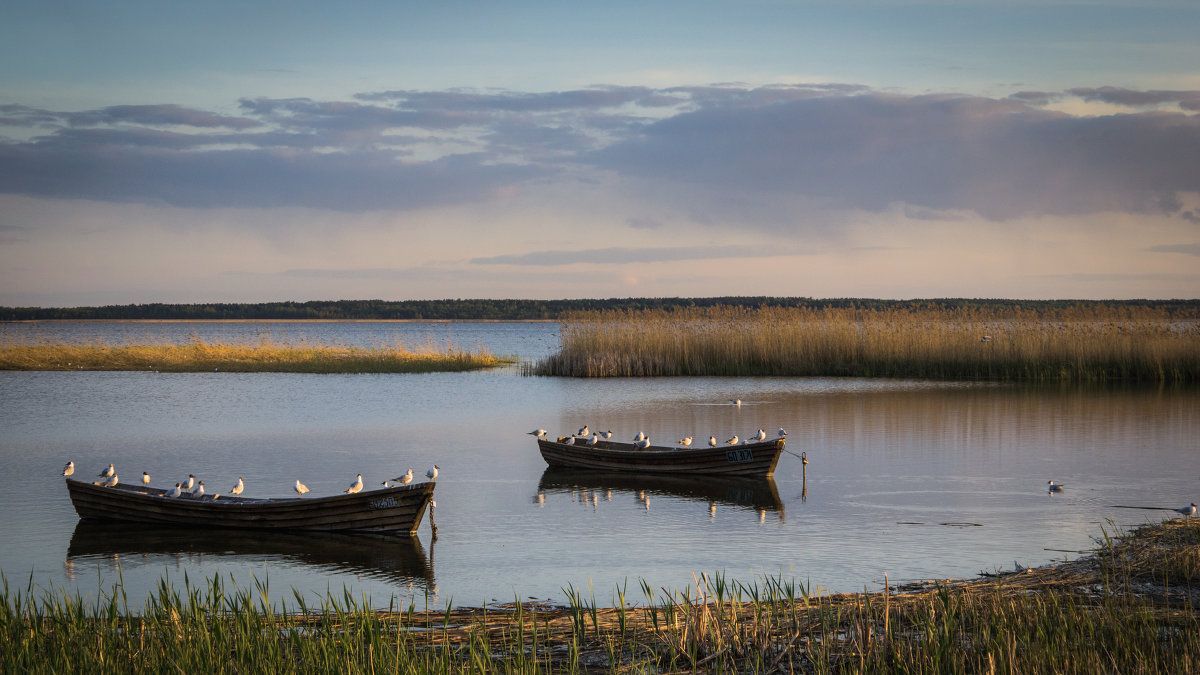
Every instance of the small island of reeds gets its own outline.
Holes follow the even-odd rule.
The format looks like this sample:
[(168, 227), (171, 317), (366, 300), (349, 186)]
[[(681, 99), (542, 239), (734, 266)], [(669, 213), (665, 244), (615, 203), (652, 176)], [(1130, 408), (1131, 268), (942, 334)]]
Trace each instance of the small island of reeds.
[(744, 584), (718, 575), (700, 575), (690, 589), (616, 588), (609, 606), (568, 586), (565, 606), (518, 600), (505, 606), (441, 611), (390, 606), (381, 610), (343, 590), (312, 604), (297, 590), (292, 608), (275, 605), (265, 581), (240, 588), (218, 576), (201, 585), (172, 586), (164, 579), (141, 607), (131, 607), (120, 584), (91, 598), (65, 589), (11, 588), (6, 578), (0, 589), (0, 670), (33, 673), (285, 672), (490, 673), (1055, 673), (1200, 673), (1200, 521), (1183, 519), (1140, 527), (1122, 536), (1103, 535), (1093, 553), (1073, 561), (970, 579), (918, 582), (859, 593), (828, 594), (778, 576)]
[(1200, 318), (1189, 309), (1092, 304), (1075, 307), (945, 307), (937, 305), (892, 308), (712, 307), (573, 313), (561, 321), (561, 351), (526, 368), (527, 374), (587, 377), (701, 376), (837, 376), (1088, 383), (1200, 383)]
[(475, 370), (515, 364), (517, 358), (497, 356), (482, 348), (473, 351), (429, 346), (414, 349), (399, 345), (365, 347), (300, 343), (277, 343), (265, 340), (255, 344), (237, 344), (205, 341), (194, 339), (185, 344), (80, 344), (56, 341), (0, 343), (0, 370), (98, 370), (121, 371), (194, 372), (380, 373), (413, 373)]

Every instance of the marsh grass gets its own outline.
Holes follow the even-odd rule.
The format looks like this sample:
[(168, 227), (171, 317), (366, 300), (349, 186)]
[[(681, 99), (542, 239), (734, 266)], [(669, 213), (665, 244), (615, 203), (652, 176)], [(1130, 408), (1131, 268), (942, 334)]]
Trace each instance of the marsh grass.
[(634, 311), (608, 311), (572, 314), (560, 323), (561, 351), (526, 368), (526, 374), (589, 377), (650, 376), (818, 376), (897, 377), (1026, 381), (1200, 383), (1200, 319), (1159, 309), (1088, 305), (1075, 308), (990, 310), (933, 306), (901, 309), (793, 308), (760, 308), (727, 307)]
[(1200, 554), (1200, 523), (1176, 520), (1115, 536), (1106, 532), (1092, 555), (1071, 562), (975, 579), (917, 583), (870, 593), (828, 594), (778, 576), (742, 584), (718, 574), (698, 576), (691, 587), (670, 591), (641, 582), (643, 603), (627, 604), (625, 583), (615, 590), (614, 607), (600, 608), (591, 593), (568, 587), (566, 607), (517, 602), (498, 607), (436, 611), (408, 606), (377, 609), (346, 591), (311, 605), (296, 591), (294, 607), (273, 607), (266, 583), (257, 581), (248, 589), (214, 578), (197, 587), (185, 580), (182, 590), (163, 581), (141, 608), (130, 607), (119, 584), (91, 600), (61, 590), (11, 589), (6, 578), (0, 596), (0, 663), (7, 672), (312, 672), (473, 673), (769, 673), (788, 672), (881, 673), (1200, 673), (1200, 582), (1194, 561)]
[(414, 349), (398, 344), (367, 347), (301, 343), (279, 343), (264, 339), (256, 344), (210, 342), (194, 339), (184, 344), (83, 344), (55, 341), (0, 343), (0, 370), (95, 370), (185, 372), (389, 373), (402, 373), (475, 370), (513, 364), (516, 358), (496, 356), (482, 348), (472, 351), (428, 345)]

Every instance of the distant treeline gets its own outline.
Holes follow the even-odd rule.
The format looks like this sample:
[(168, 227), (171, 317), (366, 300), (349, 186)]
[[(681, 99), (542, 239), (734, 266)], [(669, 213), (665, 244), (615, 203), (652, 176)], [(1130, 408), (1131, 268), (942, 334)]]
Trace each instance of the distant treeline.
[(829, 308), (855, 308), (873, 310), (941, 309), (1024, 310), (1123, 308), (1156, 308), (1178, 318), (1200, 317), (1200, 300), (1043, 300), (959, 299), (889, 300), (854, 298), (818, 299), (801, 297), (729, 296), (705, 298), (626, 298), (539, 300), (517, 299), (459, 299), (394, 301), (370, 300), (246, 303), (171, 304), (159, 303), (60, 308), (18, 307), (0, 307), (0, 321), (49, 320), (555, 320), (574, 312), (607, 311), (671, 310), (676, 308), (741, 307), (753, 309), (787, 307), (812, 309)]

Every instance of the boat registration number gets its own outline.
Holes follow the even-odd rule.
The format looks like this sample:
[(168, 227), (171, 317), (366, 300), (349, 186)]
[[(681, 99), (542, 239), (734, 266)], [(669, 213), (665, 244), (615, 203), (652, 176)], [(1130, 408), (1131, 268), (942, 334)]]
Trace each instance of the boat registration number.
[(726, 456), (729, 463), (736, 463), (751, 462), (754, 458), (752, 450), (746, 449), (727, 450)]
[(382, 509), (395, 508), (399, 506), (394, 497), (384, 497), (380, 498), (374, 499), (368, 503), (369, 509)]

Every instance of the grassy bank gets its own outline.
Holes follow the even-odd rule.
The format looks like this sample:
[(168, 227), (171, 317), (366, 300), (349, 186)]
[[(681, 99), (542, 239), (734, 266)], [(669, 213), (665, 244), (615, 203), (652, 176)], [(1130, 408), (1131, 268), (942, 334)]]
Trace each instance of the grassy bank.
[(0, 343), (0, 370), (90, 370), (191, 372), (389, 373), (404, 373), (475, 370), (516, 363), (516, 358), (496, 356), (483, 349), (471, 351), (430, 347), (411, 349), (403, 346), (363, 347), (311, 344), (282, 344), (265, 341), (253, 345), (217, 343), (194, 340), (186, 344), (151, 344), (131, 345), (77, 344), (60, 342)]
[(1200, 383), (1200, 318), (1163, 309), (1092, 305), (1074, 308), (1023, 309), (917, 308), (894, 310), (831, 308), (696, 308), (668, 311), (575, 313), (561, 323), (561, 351), (527, 369), (530, 374), (590, 377), (635, 376), (758, 375), (896, 377), (1025, 381), (1101, 382), (1105, 381)]
[(573, 588), (564, 589), (570, 602), (564, 608), (515, 603), (507, 608), (425, 612), (410, 608), (373, 609), (349, 595), (327, 596), (320, 606), (309, 606), (297, 592), (294, 607), (274, 610), (264, 585), (242, 590), (213, 579), (204, 586), (175, 590), (164, 581), (143, 607), (131, 608), (118, 587), (91, 601), (61, 590), (11, 589), (6, 579), (0, 599), (0, 664), (9, 672), (244, 672), (555, 673), (560, 672), (685, 673), (847, 672), (1200, 673), (1200, 523), (1176, 521), (1137, 529), (1118, 539), (1103, 537), (1094, 553), (1077, 561), (967, 581), (928, 582), (871, 593), (825, 595), (775, 577), (746, 585), (704, 575), (693, 588), (670, 592), (641, 585), (635, 605), (623, 586), (614, 592), (611, 606), (602, 607)]

